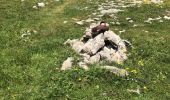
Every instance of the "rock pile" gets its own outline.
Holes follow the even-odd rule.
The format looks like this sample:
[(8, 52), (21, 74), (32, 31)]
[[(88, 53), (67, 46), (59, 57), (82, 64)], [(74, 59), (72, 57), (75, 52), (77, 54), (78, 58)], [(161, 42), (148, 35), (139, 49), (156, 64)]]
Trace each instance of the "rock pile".
[[(86, 70), (88, 69), (88, 65), (92, 64), (99, 63), (102, 61), (105, 61), (119, 63), (123, 63), (127, 58), (127, 45), (130, 45), (130, 43), (126, 40), (121, 39), (119, 36), (120, 35), (115, 34), (114, 32), (110, 30), (106, 31), (103, 33), (98, 34), (96, 37), (92, 38), (92, 37), (90, 38), (86, 41), (84, 41), (84, 37), (88, 37), (91, 33), (92, 28), (93, 28), (99, 25), (94, 23), (90, 25), (90, 27), (86, 29), (85, 33), (87, 33), (80, 39), (75, 39), (71, 40), (69, 39), (63, 44), (69, 44), (72, 48), (74, 50), (83, 58), (78, 64), (80, 67)], [(126, 71), (125, 75), (127, 73)], [(123, 76), (122, 74), (121, 76)]]

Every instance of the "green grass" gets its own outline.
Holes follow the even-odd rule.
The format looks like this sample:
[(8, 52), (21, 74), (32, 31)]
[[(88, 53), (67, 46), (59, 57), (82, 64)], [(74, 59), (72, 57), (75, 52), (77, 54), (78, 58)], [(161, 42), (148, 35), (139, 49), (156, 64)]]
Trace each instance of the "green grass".
[[(131, 41), (134, 47), (133, 49), (129, 51), (131, 54), (126, 62), (122, 65), (115, 65), (123, 68), (129, 68), (130, 76), (125, 78), (118, 77), (107, 71), (95, 68), (99, 65), (92, 65), (90, 71), (85, 71), (76, 67), (76, 63), (78, 60), (78, 55), (68, 46), (64, 46), (63, 44), (68, 38), (72, 39), (81, 37), (86, 25), (82, 26), (76, 25), (72, 19), (73, 18), (86, 19), (97, 7), (97, 5), (86, 2), (86, 0), (60, 0), (60, 2), (50, 3), (52, 0), (41, 0), (49, 3), (46, 7), (38, 10), (32, 9), (33, 5), (40, 0), (26, 0), (22, 2), (19, 0), (1, 0), (0, 3), (0, 47), (0, 100), (29, 100), (36, 99), (41, 100), (45, 99), (58, 100), (72, 99), (81, 100), (81, 99), (88, 100), (135, 100), (166, 100), (170, 99), (170, 68), (170, 21), (164, 20), (164, 23), (153, 22), (153, 24), (148, 24), (143, 22), (149, 17), (156, 17), (165, 15), (165, 10), (169, 10), (170, 6), (169, 1), (161, 7), (156, 5), (144, 5), (140, 8), (134, 7), (126, 9), (126, 11), (118, 14), (118, 19), (121, 23), (121, 25), (111, 25), (111, 30), (119, 29), (118, 30), (126, 29), (126, 32), (121, 34), (120, 36)], [(61, 67), (62, 62), (69, 56), (75, 57), (76, 61), (75, 61), (73, 70), (62, 72), (57, 69)], [(124, 19), (127, 17), (131, 17), (139, 26), (135, 28)], [(135, 89), (139, 87), (141, 91), (140, 95), (127, 92), (127, 89)], [(23, 32), (28, 30), (31, 30), (31, 35), (23, 38), (21, 36)], [(82, 8), (88, 6), (88, 9), (80, 11), (76, 8)], [(115, 21), (110, 18), (106, 18), (105, 21)], [(131, 70), (137, 70), (136, 74), (132, 73)], [(69, 22), (66, 24), (62, 24), (65, 20)], [(33, 32), (34, 29), (38, 32)], [(101, 0), (94, 0), (99, 1), (104, 2)], [(144, 89), (145, 86), (148, 89)], [(147, 29), (148, 33), (145, 32)], [(109, 64), (112, 65), (116, 64)]]

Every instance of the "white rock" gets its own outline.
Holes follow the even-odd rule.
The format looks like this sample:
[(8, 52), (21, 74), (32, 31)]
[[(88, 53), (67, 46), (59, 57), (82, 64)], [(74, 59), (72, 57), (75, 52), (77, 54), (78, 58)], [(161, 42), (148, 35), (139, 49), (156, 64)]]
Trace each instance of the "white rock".
[(164, 20), (159, 20), (160, 23), (164, 22), (162, 21)]
[(70, 44), (73, 50), (74, 50), (78, 53), (80, 53), (80, 52), (82, 49), (84, 45), (84, 43), (78, 39), (74, 39), (72, 40), (68, 39), (64, 44)]
[(116, 9), (109, 9), (107, 10), (102, 10), (99, 12), (103, 15), (108, 14), (117, 13), (122, 11), (124, 10)]
[(63, 23), (65, 24), (69, 21), (65, 21)]
[(139, 88), (135, 90), (133, 89), (127, 89), (128, 92), (140, 94), (140, 92)]
[(137, 27), (139, 25), (134, 24), (133, 27)]
[(90, 58), (90, 57), (91, 56), (86, 53), (82, 54), (79, 55), (82, 56), (84, 60), (85, 63), (88, 63)]
[(125, 77), (123, 76), (128, 76), (129, 75), (127, 71), (124, 69), (120, 69), (116, 67), (112, 66), (101, 66), (101, 68), (106, 69), (110, 71), (116, 75), (118, 76)]
[(128, 17), (127, 19), (126, 17), (126, 20), (130, 20), (132, 19)]
[(74, 18), (72, 18), (72, 20), (77, 21), (80, 19)]
[(31, 7), (34, 9), (38, 9), (38, 7), (36, 6)]
[(164, 16), (164, 19), (169, 20), (170, 20), (170, 17), (168, 16)]
[(79, 21), (77, 22), (76, 23), (76, 24), (81, 25), (85, 24), (84, 23), (83, 21)]
[(45, 7), (45, 3), (41, 2), (39, 4), (38, 2), (38, 7)]
[(100, 55), (98, 54), (95, 55), (89, 58), (89, 60), (88, 64), (92, 64), (99, 63), (100, 59)]
[(103, 59), (110, 62), (114, 62), (119, 64), (124, 62), (127, 58), (126, 54), (123, 50), (119, 50), (117, 51), (111, 48), (110, 50), (108, 47), (104, 47), (103, 50), (102, 49), (99, 53), (102, 59)]
[(121, 34), (122, 33), (125, 33), (126, 30), (122, 30), (118, 32)]
[(84, 21), (88, 23), (90, 22), (93, 22), (94, 20), (90, 18), (89, 18), (86, 20)]
[(62, 65), (61, 70), (67, 70), (71, 69), (72, 65), (73, 58), (72, 57), (68, 57), (70, 58), (66, 58), (68, 59), (64, 61)]
[(83, 68), (85, 70), (89, 70), (89, 69), (86, 63), (82, 62), (79, 62), (78, 64), (80, 68)]
[(133, 20), (129, 20), (129, 23), (133, 23), (134, 21)]
[(117, 46), (121, 40), (121, 38), (112, 31), (106, 31), (104, 34), (105, 39), (106, 39), (116, 44)]
[(163, 1), (161, 0), (151, 0), (152, 3), (157, 3), (155, 4), (163, 3)]
[(111, 62), (112, 60), (111, 59), (111, 55), (112, 53), (110, 49), (106, 47), (104, 47), (103, 50), (102, 49), (99, 53), (101, 57), (102, 58), (106, 60)]

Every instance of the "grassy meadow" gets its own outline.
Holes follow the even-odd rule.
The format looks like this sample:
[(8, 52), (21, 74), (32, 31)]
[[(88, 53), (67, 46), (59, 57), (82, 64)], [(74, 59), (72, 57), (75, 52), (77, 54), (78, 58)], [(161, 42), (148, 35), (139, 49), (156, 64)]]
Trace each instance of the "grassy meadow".
[[(120, 25), (110, 24), (110, 29), (119, 34), (119, 30), (126, 30), (125, 33), (120, 34), (119, 36), (132, 42), (133, 48), (129, 50), (129, 56), (127, 61), (120, 65), (113, 63), (111, 65), (126, 69), (130, 74), (129, 76), (124, 78), (116, 76), (108, 71), (99, 69), (96, 67), (100, 65), (90, 65), (91, 69), (89, 71), (85, 71), (77, 67), (77, 63), (80, 57), (70, 48), (72, 47), (62, 44), (68, 39), (80, 38), (82, 36), (85, 29), (90, 24), (79, 25), (75, 24), (73, 18), (82, 19), (87, 19), (89, 14), (93, 13), (97, 9), (97, 5), (83, 0), (23, 0), (25, 1), (17, 0), (0, 0), (0, 76), (0, 100), (170, 100), (170, 24), (170, 20), (163, 19), (163, 22), (154, 21), (150, 24), (143, 22), (150, 17), (154, 18), (159, 16), (163, 17), (167, 13), (166, 10), (170, 10), (170, 1), (168, 0), (162, 5), (149, 4), (151, 5), (144, 4), (140, 7), (129, 7), (123, 12), (118, 13), (117, 18), (121, 24)], [(65, 72), (59, 70), (63, 62), (68, 57), (75, 57), (74, 67), (73, 69)], [(49, 2), (44, 8), (36, 9), (31, 8), (38, 2)], [(136, 89), (139, 88), (141, 93), (139, 94), (128, 92), (127, 89)], [(132, 18), (137, 26), (133, 28), (133, 24), (128, 22), (126, 19), (128, 17)], [(109, 22), (116, 20), (106, 16), (101, 19)], [(97, 2), (103, 2), (106, 0), (93, 0), (94, 3)], [(88, 9), (77, 9), (80, 8), (84, 8), (88, 6)], [(67, 21), (67, 24), (62, 22)], [(24, 37), (21, 36), (25, 33)]]

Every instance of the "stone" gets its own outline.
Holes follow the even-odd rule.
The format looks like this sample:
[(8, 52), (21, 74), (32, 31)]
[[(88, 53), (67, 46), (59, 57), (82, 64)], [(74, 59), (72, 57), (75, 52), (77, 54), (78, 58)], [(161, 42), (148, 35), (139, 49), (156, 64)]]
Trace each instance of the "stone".
[(38, 9), (38, 7), (36, 6), (31, 7), (34, 9)]
[(102, 10), (99, 12), (103, 15), (110, 14), (117, 13), (121, 11), (122, 11), (124, 10), (116, 9), (110, 9), (106, 10)]
[(129, 75), (127, 71), (125, 69), (121, 69), (113, 66), (101, 66), (100, 68), (108, 70), (118, 76), (124, 77)]
[(95, 21), (93, 19), (89, 18), (86, 20), (84, 21), (88, 23)]
[(170, 20), (170, 17), (168, 16), (164, 16), (164, 19), (169, 20)]
[(84, 43), (86, 44), (84, 45), (82, 50), (87, 53), (91, 55), (96, 54), (94, 53), (98, 53), (96, 52), (105, 45), (104, 38), (103, 34), (101, 34), (97, 35), (94, 39), (90, 39), (86, 42), (88, 43)]
[(45, 7), (45, 3), (41, 2), (36, 4), (39, 6), (37, 7)]
[(127, 89), (128, 92), (140, 94), (140, 92), (139, 88), (135, 90), (133, 89)]
[(104, 46), (103, 51), (102, 49), (99, 53), (101, 57), (101, 59), (104, 59), (108, 61), (111, 61), (111, 52), (109, 48), (105, 47)]
[(100, 62), (100, 54), (95, 54), (97, 55), (94, 55), (90, 57), (88, 62), (86, 63), (91, 64), (95, 64)]
[(151, 0), (151, 2), (156, 4), (163, 3), (163, 1), (161, 0)]
[(86, 63), (84, 62), (79, 62), (78, 64), (80, 68), (84, 69), (85, 70), (89, 70), (89, 69)]
[(72, 57), (68, 57), (70, 58), (66, 58), (68, 59), (64, 61), (62, 65), (61, 70), (67, 70), (71, 69), (72, 65), (73, 58)]
[(85, 24), (84, 23), (83, 21), (77, 21), (76, 24), (81, 25)]
[(64, 25), (65, 24), (69, 21), (63, 21)]
[(84, 44), (84, 43), (78, 39), (74, 39), (72, 40), (68, 39), (64, 44), (70, 44), (73, 50), (74, 50), (78, 53), (80, 53), (83, 48)]
[(110, 41), (116, 44), (117, 46), (121, 40), (121, 38), (112, 31), (106, 31), (104, 34), (105, 39)]

